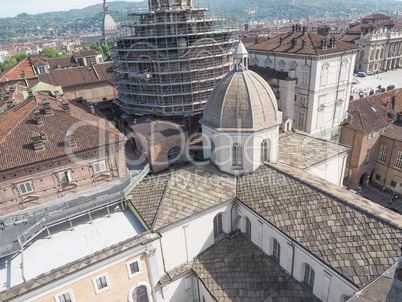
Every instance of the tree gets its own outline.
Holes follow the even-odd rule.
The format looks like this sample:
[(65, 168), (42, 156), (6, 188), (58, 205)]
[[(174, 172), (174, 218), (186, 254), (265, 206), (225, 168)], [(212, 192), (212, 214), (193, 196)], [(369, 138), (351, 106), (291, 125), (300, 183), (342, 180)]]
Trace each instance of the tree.
[(90, 49), (96, 50), (102, 53), (102, 51), (101, 47), (97, 44), (92, 44), (90, 47)]
[(110, 46), (106, 44), (102, 44), (104, 45), (101, 45), (102, 52), (104, 57), (108, 57), (110, 54)]
[(55, 58), (59, 56), (59, 53), (55, 48), (51, 47), (46, 47), (42, 49), (41, 54), (43, 54), (47, 57), (45, 58)]

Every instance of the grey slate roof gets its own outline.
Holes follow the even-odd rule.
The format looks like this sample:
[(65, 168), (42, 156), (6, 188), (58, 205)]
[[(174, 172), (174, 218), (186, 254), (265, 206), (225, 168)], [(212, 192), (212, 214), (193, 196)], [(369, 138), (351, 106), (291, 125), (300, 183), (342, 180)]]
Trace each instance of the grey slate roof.
[(275, 301), (301, 302), (314, 301), (321, 301), (312, 294), (300, 283), (290, 276), (270, 257), (265, 254), (256, 246), (242, 234), (239, 234), (231, 239), (226, 237), (205, 251), (196, 258), (194, 262), (193, 269), (213, 296), (219, 301), (244, 301), (255, 302), (265, 301), (268, 297)]
[(347, 191), (318, 178), (282, 164), (261, 167), (253, 174), (239, 178), (236, 197), (276, 227), (351, 281), (359, 287), (363, 286), (386, 270), (397, 261), (399, 246), (402, 241), (402, 223), (399, 215)]
[(151, 178), (146, 178), (137, 186), (133, 190), (129, 195), (132, 195), (131, 202), (151, 229), (156, 230), (186, 218), (229, 200), (233, 200), (235, 196), (236, 185), (235, 178), (218, 171), (213, 165), (209, 164), (205, 166), (199, 166), (189, 165), (179, 170), (170, 172)]
[(295, 133), (288, 133), (280, 135), (278, 143), (278, 153), (279, 161), (285, 164), (302, 169), (305, 169), (322, 163), (341, 153), (348, 151), (350, 148), (339, 144), (333, 143), (329, 141), (308, 135), (297, 130)]

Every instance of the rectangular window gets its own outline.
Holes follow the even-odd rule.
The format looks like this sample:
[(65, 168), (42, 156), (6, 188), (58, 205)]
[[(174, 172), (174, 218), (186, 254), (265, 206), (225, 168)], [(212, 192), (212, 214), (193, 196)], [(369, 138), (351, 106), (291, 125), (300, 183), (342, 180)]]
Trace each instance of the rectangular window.
[(308, 85), (308, 71), (303, 71), (302, 74), (302, 79), (301, 84), (304, 85)]
[(137, 260), (130, 262), (126, 264), (128, 273), (130, 279), (142, 273), (142, 271), (140, 261), (138, 258)]
[(280, 245), (278, 241), (274, 238), (273, 243), (273, 256), (278, 262), (279, 264), (280, 260)]
[(242, 168), (242, 147), (240, 144), (236, 143), (234, 143), (232, 149), (232, 167), (237, 168)]
[(75, 301), (71, 290), (69, 290), (62, 293), (58, 294), (54, 297), (54, 298), (56, 302), (73, 302)]
[(93, 282), (96, 294), (98, 294), (110, 288), (110, 284), (107, 273), (92, 279), (92, 283)]
[(402, 165), (402, 151), (398, 151), (396, 156), (394, 164), (394, 168), (399, 169), (401, 169)]
[(309, 288), (312, 290), (313, 290), (314, 284), (315, 273), (314, 271), (309, 264), (305, 264), (305, 269), (304, 280), (303, 280), (304, 282), (307, 286)]
[(299, 127), (303, 128), (304, 126), (304, 117), (305, 113), (302, 111), (300, 111), (298, 117), (298, 127)]
[(32, 182), (30, 181), (29, 181), (22, 183), (18, 184), (18, 188), (20, 193), (22, 194), (26, 194), (34, 191), (33, 189)]
[(388, 147), (383, 145), (381, 145), (379, 155), (378, 161), (384, 163), (385, 163), (387, 155), (388, 149)]
[(396, 186), (396, 182), (392, 180), (391, 179), (391, 184), (390, 182), (391, 187), (395, 187)]
[(368, 163), (369, 159), (370, 149), (368, 149), (366, 153), (366, 154), (365, 158), (364, 163)]
[(374, 137), (375, 136), (375, 132), (374, 131), (370, 131), (370, 133), (368, 135), (368, 139), (370, 139)]
[(377, 180), (381, 180), (381, 175), (380, 174), (376, 174), (375, 179)]
[(300, 103), (306, 106), (307, 104), (307, 98), (305, 96), (301, 96), (300, 99)]
[(94, 174), (95, 173), (97, 173), (105, 171), (106, 169), (105, 161), (103, 160), (104, 161), (97, 162), (92, 164)]
[(68, 183), (72, 180), (71, 179), (70, 171), (62, 171), (64, 172), (59, 172), (58, 174), (59, 182), (63, 184), (64, 183)]

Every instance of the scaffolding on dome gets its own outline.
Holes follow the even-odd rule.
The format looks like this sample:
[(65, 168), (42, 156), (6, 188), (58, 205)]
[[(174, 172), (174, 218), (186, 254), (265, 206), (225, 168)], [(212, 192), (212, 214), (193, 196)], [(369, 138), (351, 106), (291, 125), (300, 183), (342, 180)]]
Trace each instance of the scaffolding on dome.
[(149, 0), (150, 10), (141, 12), (132, 10), (127, 11), (129, 18), (122, 26), (122, 36), (116, 37), (114, 50), (119, 54), (114, 60), (116, 65), (115, 70), (120, 75), (113, 81), (118, 86), (120, 97), (115, 102), (121, 109), (130, 114), (140, 115), (145, 114), (154, 114), (158, 116), (188, 116), (202, 112), (208, 97), (210, 93), (216, 85), (232, 68), (232, 53), (238, 41), (239, 32), (237, 27), (224, 26), (225, 19), (205, 14), (209, 10), (209, 6), (181, 0), (163, 4), (156, 0)]

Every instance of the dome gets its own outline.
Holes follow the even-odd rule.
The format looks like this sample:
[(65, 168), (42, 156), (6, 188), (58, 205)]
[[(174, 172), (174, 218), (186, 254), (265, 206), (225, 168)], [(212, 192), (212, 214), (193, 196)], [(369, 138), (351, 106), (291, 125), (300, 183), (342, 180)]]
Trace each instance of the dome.
[(256, 73), (247, 69), (246, 67), (242, 67), (241, 59), (239, 66), (224, 77), (217, 85), (212, 92), (208, 99), (201, 122), (202, 125), (222, 131), (226, 130), (247, 131), (259, 131), (281, 123), (278, 113), (278, 108), (276, 98), (272, 90), (266, 81)]
[(106, 0), (104, 0), (104, 9), (103, 28), (103, 34), (104, 38), (109, 38), (116, 34), (117, 32), (117, 27), (115, 22), (110, 14), (108, 6), (106, 2)]

